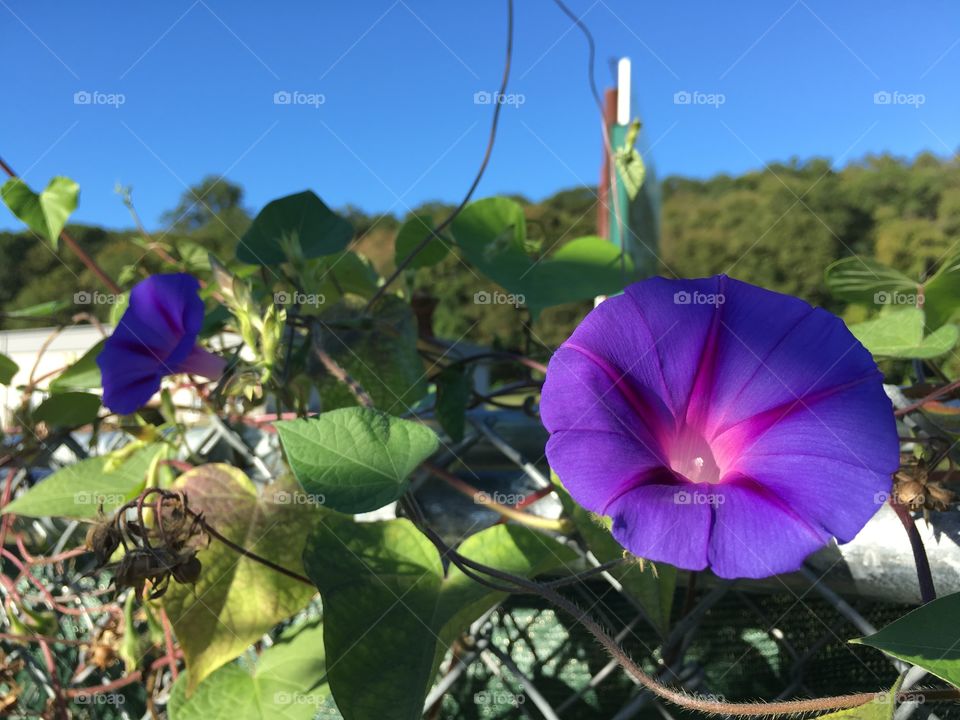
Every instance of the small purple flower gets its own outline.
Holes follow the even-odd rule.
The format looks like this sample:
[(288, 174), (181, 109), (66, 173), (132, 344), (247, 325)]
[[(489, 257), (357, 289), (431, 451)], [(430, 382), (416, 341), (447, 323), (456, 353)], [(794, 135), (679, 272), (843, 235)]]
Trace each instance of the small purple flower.
[(204, 318), (204, 305), (198, 294), (199, 282), (189, 274), (162, 274), (152, 276), (140, 282), (131, 290), (129, 304), (115, 330), (105, 343), (96, 361), (101, 370), (104, 405), (114, 412), (121, 414), (132, 413), (147, 403), (159, 389), (163, 377), (170, 374), (189, 373), (213, 379), (221, 375), (225, 366), (224, 360), (197, 345), (196, 340)]
[(590, 511), (612, 517), (612, 535), (633, 555), (693, 570), (709, 567), (722, 578), (763, 577), (798, 569), (807, 555), (835, 537), (843, 543), (852, 539), (877, 510), (891, 489), (891, 475), (899, 466), (899, 446), (893, 413), (873, 358), (834, 315), (796, 299), (722, 276), (693, 280), (652, 279), (629, 286), (624, 295), (608, 299), (592, 311), (551, 359), (542, 395), (541, 415), (550, 436), (546, 452), (551, 465), (574, 499)]

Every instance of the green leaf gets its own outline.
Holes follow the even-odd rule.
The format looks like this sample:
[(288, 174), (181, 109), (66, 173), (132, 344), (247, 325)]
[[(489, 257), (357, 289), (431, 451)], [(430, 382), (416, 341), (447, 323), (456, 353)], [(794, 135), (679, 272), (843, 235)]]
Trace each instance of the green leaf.
[[(187, 695), (191, 694), (206, 677), (237, 656), (276, 624), (300, 611), (314, 595), (312, 587), (244, 556), (222, 543), (214, 540), (196, 556), (202, 564), (200, 579), (194, 587), (172, 583), (162, 600), (183, 650), (188, 670)], [(301, 553), (315, 514), (302, 502), (291, 479), (283, 478), (258, 495), (257, 488), (242, 471), (224, 464), (211, 464), (194, 468), (179, 477), (176, 485), (187, 493), (191, 509), (201, 512), (212, 527), (232, 542), (289, 570), (302, 574)]]
[(60, 311), (71, 307), (71, 303), (67, 301), (56, 300), (42, 303), (25, 308), (9, 310), (5, 310), (2, 314), (6, 318), (17, 319), (47, 318), (54, 315)]
[(324, 413), (314, 418), (275, 422), (290, 467), (307, 494), (323, 495), (323, 505), (345, 513), (359, 513), (375, 510), (399, 498), (406, 489), (408, 475), (438, 448), (438, 438), (434, 432), (420, 423), (397, 418), (369, 408), (345, 408)]
[(52, 395), (41, 403), (33, 413), (34, 420), (45, 422), (48, 426), (66, 427), (77, 427), (91, 423), (97, 418), (101, 405), (101, 398), (97, 395), (81, 392), (68, 392)]
[(124, 604), (124, 627), (128, 630), (122, 634), (120, 646), (117, 653), (123, 663), (126, 672), (133, 672), (137, 670), (144, 656), (144, 647), (146, 638), (134, 630), (135, 626), (135, 620), (134, 616), (136, 596), (133, 592), (127, 594)]
[(472, 265), (510, 292), (522, 292), (526, 284), (525, 280), (532, 263), (524, 248), (526, 237), (526, 222), (522, 206), (514, 201), (503, 197), (493, 197), (470, 203), (452, 222), (451, 231), (458, 246)]
[(19, 371), (19, 366), (10, 358), (4, 354), (0, 354), (0, 384), (5, 385), (10, 385), (16, 375)]
[(96, 358), (102, 350), (105, 340), (101, 340), (72, 365), (49, 383), (49, 390), (54, 393), (99, 388), (101, 384), (101, 375), (99, 367), (96, 363)]
[(889, 298), (901, 295), (918, 298), (916, 305), (924, 308), (928, 330), (935, 330), (950, 321), (960, 306), (960, 253), (955, 253), (944, 261), (934, 275), (922, 283), (876, 261), (854, 257), (841, 259), (829, 266), (826, 271), (826, 284), (835, 296), (846, 301), (870, 305), (889, 305)]
[(924, 284), (924, 309), (926, 313), (927, 323), (930, 328), (937, 328), (951, 320), (960, 306), (960, 253), (955, 253), (943, 262), (939, 270), (928, 280)]
[(630, 126), (623, 146), (616, 150), (614, 157), (619, 179), (623, 182), (628, 196), (631, 201), (639, 194), (645, 178), (646, 170), (641, 154), (635, 148), (636, 139), (640, 129), (640, 124), (639, 120), (634, 120)]
[[(452, 565), (445, 578), (437, 549), (407, 519), (373, 523), (354, 523), (345, 517), (326, 516), (308, 540), (304, 555), (307, 572), (321, 591), (325, 612), (324, 640), (328, 661), (330, 688), (345, 720), (413, 720), (421, 717), (425, 696), (445, 651), (473, 620), (506, 596), (471, 581)], [(507, 572), (530, 577), (574, 560), (571, 550), (522, 526), (497, 525), (467, 539), (459, 549), (463, 555)]]
[(351, 293), (365, 297), (370, 297), (376, 290), (378, 286), (378, 276), (376, 271), (367, 259), (353, 252), (347, 251), (323, 259), (324, 266), (320, 273), (321, 281), (318, 286), (317, 291), (325, 296), (328, 302), (344, 293)]
[[(413, 217), (405, 222), (398, 231), (395, 242), (395, 264), (399, 266), (402, 261), (426, 238), (430, 235), (434, 226), (433, 216), (427, 214), (420, 214)], [(432, 266), (443, 260), (449, 252), (449, 239), (445, 241), (434, 236), (414, 258), (407, 267), (413, 269)]]
[[(314, 339), (368, 393), (375, 406), (392, 414), (403, 414), (426, 395), (428, 388), (423, 362), (417, 350), (417, 333), (416, 320), (410, 304), (395, 296), (389, 295), (381, 299), (370, 314), (364, 311), (364, 303), (357, 298), (349, 298), (325, 311), (314, 323)], [(323, 369), (318, 385), (324, 408), (328, 410), (357, 405), (358, 401), (350, 389)]]
[(93, 518), (98, 516), (101, 503), (106, 514), (138, 495), (144, 487), (146, 472), (161, 446), (152, 443), (137, 450), (118, 466), (114, 468), (117, 453), (84, 460), (62, 468), (39, 482), (4, 508), (1, 513), (38, 517), (53, 516), (75, 518)]
[(569, 302), (592, 298), (597, 295), (613, 294), (622, 290), (633, 271), (633, 261), (625, 256), (622, 263), (620, 250), (607, 240), (594, 236), (586, 236), (572, 241), (560, 247), (550, 256), (533, 267), (531, 273), (533, 280), (528, 290), (527, 305), (533, 308), (544, 308)]
[(834, 296), (845, 301), (869, 305), (885, 305), (884, 297), (897, 294), (915, 294), (919, 293), (918, 282), (900, 272), (870, 259), (855, 257), (848, 257), (837, 261), (828, 266), (825, 272), (826, 285)]
[(248, 264), (273, 265), (285, 262), (289, 259), (284, 250), (285, 243), (297, 248), (304, 258), (311, 258), (332, 254), (344, 250), (354, 235), (351, 223), (327, 207), (319, 197), (310, 190), (272, 200), (262, 209), (238, 244), (236, 252), (237, 259)]
[[(678, 570), (670, 564), (633, 559), (613, 568), (610, 572), (641, 607), (655, 628), (665, 638), (669, 631)], [(590, 513), (574, 502), (554, 473), (552, 477), (566, 514), (572, 519), (584, 543), (601, 563), (624, 557), (624, 549), (611, 535), (606, 521)]]
[(67, 219), (77, 206), (79, 185), (71, 179), (64, 177), (54, 177), (39, 195), (32, 190), (19, 178), (10, 178), (0, 189), (0, 195), (11, 212), (34, 232), (49, 241), (55, 249), (58, 247), (59, 237)]
[(590, 236), (577, 239), (562, 246), (551, 255), (536, 261), (525, 252), (526, 224), (522, 206), (508, 198), (494, 197), (469, 204), (451, 224), (455, 241), (469, 262), (512, 294), (520, 296), (521, 304), (527, 305), (535, 316), (545, 307), (592, 298), (599, 294), (611, 294), (620, 290), (628, 283), (633, 269), (632, 261), (625, 257), (622, 263), (619, 249), (602, 238)]
[(188, 678), (182, 675), (173, 686), (168, 706), (171, 720), (311, 720), (321, 708), (323, 718), (340, 717), (335, 709), (325, 677), (326, 673), (322, 622), (315, 620), (299, 624), (284, 631), (274, 644), (262, 652), (253, 663), (244, 658), (235, 663), (221, 667), (200, 683), (188, 699), (187, 694)]
[(924, 338), (924, 311), (918, 308), (905, 308), (886, 313), (874, 319), (850, 326), (851, 333), (874, 355), (897, 358), (913, 358), (926, 359), (938, 357), (947, 353), (956, 345), (960, 334), (956, 325), (946, 324)]
[(441, 426), (454, 442), (459, 442), (463, 439), (465, 428), (467, 408), (471, 397), (472, 383), (472, 378), (463, 365), (451, 365), (441, 371), (436, 380), (436, 416)]
[(960, 593), (954, 593), (937, 599), (913, 610), (872, 635), (851, 641), (879, 649), (887, 654), (920, 667), (960, 688), (960, 635), (957, 630), (957, 618), (960, 613)]

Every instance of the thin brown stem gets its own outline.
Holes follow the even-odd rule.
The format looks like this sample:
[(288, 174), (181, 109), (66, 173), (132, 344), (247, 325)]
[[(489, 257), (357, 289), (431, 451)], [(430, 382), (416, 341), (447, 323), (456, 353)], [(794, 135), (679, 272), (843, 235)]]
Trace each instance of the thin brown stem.
[(935, 390), (911, 404), (899, 409), (895, 410), (895, 416), (903, 416), (915, 410), (919, 409), (928, 402), (935, 400), (960, 388), (960, 380), (957, 380)]
[(420, 252), (435, 238), (445, 242), (440, 233), (447, 228), (469, 203), (483, 176), (490, 159), (496, 137), (500, 114), (509, 78), (512, 61), (514, 8), (512, 0), (507, 0), (507, 39), (503, 75), (498, 95), (495, 99), (493, 115), (488, 141), (482, 161), (473, 181), (459, 205), (440, 223), (429, 232), (424, 239), (407, 254), (381, 286), (377, 290), (366, 306), (367, 311), (381, 298), (388, 288), (403, 272)]

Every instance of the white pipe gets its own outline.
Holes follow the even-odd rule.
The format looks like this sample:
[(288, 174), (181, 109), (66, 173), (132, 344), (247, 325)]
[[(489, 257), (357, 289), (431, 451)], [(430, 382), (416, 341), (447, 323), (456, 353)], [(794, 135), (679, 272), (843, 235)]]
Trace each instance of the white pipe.
[(631, 120), (631, 63), (630, 59), (625, 57), (618, 60), (617, 73), (618, 77), (617, 86), (617, 109), (616, 122), (620, 125), (628, 125)]

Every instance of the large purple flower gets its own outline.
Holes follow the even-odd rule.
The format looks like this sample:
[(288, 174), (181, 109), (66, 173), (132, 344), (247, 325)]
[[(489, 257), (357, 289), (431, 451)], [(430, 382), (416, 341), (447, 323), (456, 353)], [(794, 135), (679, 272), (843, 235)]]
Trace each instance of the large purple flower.
[(629, 286), (624, 295), (609, 299), (593, 310), (551, 359), (542, 395), (541, 416), (550, 434), (547, 458), (572, 497), (588, 510), (613, 517), (612, 535), (636, 556), (697, 570), (709, 567), (721, 577), (763, 577), (797, 569), (807, 555), (833, 538), (849, 542), (872, 516), (889, 491), (900, 458), (894, 417), (874, 360), (838, 318), (803, 301), (722, 276), (695, 280), (652, 279)]
[(152, 276), (140, 282), (131, 290), (128, 308), (97, 358), (102, 377), (104, 405), (113, 411), (122, 414), (132, 413), (147, 403), (158, 390), (163, 377), (170, 374), (189, 373), (213, 379), (221, 375), (225, 366), (224, 360), (198, 346), (196, 340), (203, 321), (204, 305), (198, 294), (199, 282), (188, 274), (163, 274)]

